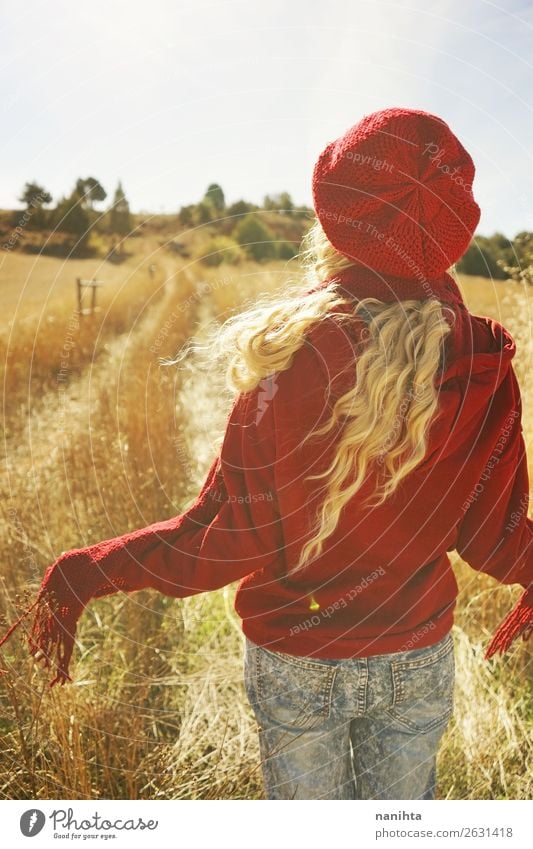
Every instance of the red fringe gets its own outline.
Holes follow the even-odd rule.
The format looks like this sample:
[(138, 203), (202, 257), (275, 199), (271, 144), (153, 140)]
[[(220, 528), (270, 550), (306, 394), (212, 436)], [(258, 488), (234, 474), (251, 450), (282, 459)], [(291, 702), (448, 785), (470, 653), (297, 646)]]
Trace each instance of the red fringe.
[(73, 681), (67, 671), (73, 650), (76, 622), (69, 607), (63, 607), (55, 614), (50, 610), (48, 602), (46, 601), (38, 606), (31, 633), (28, 639), (31, 655), (35, 655), (39, 651), (43, 652), (44, 657), (42, 659), (46, 668), (50, 668), (50, 658), (55, 656), (57, 673), (48, 686), (52, 687), (59, 683), (63, 685), (67, 680)]
[[(49, 668), (54, 659), (57, 673), (48, 686), (52, 687), (59, 683), (63, 685), (67, 681), (73, 681), (68, 672), (69, 664), (73, 651), (77, 617), (71, 607), (63, 606), (55, 613), (51, 605), (52, 595), (46, 590), (39, 594), (36, 600), (19, 618), (10, 628), (0, 641), (0, 646), (5, 642), (33, 608), (37, 607), (34, 618), (31, 632), (28, 637), (30, 655), (35, 656), (38, 652), (42, 652), (42, 657), (38, 658), (36, 662), (42, 662), (45, 668)], [(7, 674), (8, 670), (0, 669), (0, 676)]]
[[(24, 611), (8, 630), (4, 636), (0, 640), (0, 647), (8, 640), (11, 635), (24, 619), (38, 603), (39, 601), (37, 598), (34, 603), (25, 611)], [(8, 674), (8, 670), (0, 668), (0, 676)]]
[(515, 606), (499, 626), (485, 652), (484, 659), (488, 659), (497, 652), (503, 653), (508, 650), (512, 643), (520, 636), (526, 641), (533, 631), (533, 586), (525, 590)]

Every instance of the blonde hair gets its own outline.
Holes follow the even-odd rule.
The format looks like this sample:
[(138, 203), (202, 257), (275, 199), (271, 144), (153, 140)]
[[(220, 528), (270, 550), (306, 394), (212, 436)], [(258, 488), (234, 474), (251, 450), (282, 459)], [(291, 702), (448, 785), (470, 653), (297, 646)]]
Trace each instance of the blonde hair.
[[(304, 294), (301, 283), (287, 286), (283, 297), (263, 298), (251, 308), (231, 317), (218, 329), (215, 344), (206, 345), (211, 357), (224, 360), (226, 384), (233, 393), (252, 391), (266, 376), (289, 369), (295, 354), (302, 346), (309, 328), (328, 317), (340, 322), (353, 321), (362, 313), (368, 325), (361, 337), (365, 342), (353, 365), (353, 386), (335, 401), (330, 418), (323, 426), (307, 433), (303, 441), (322, 436), (340, 425), (340, 433), (335, 442), (335, 455), (326, 470), (305, 479), (324, 479), (322, 500), (317, 510), (310, 537), (302, 547), (297, 562), (288, 568), (288, 574), (299, 572), (322, 553), (325, 540), (335, 531), (342, 509), (359, 491), (371, 471), (376, 472), (375, 487), (366, 504), (380, 505), (392, 495), (402, 481), (422, 460), (426, 454), (428, 430), (438, 406), (438, 390), (433, 381), (442, 362), (443, 340), (451, 329), (444, 316), (444, 307), (437, 299), (409, 300), (386, 303), (375, 298), (354, 299), (340, 296), (334, 274), (354, 263), (334, 249), (317, 219), (304, 238), (299, 258), (305, 270), (305, 280), (311, 285), (333, 278), (329, 284), (314, 292)], [(350, 305), (349, 311), (336, 311), (336, 307)], [(161, 363), (171, 364), (179, 361), (179, 357)]]

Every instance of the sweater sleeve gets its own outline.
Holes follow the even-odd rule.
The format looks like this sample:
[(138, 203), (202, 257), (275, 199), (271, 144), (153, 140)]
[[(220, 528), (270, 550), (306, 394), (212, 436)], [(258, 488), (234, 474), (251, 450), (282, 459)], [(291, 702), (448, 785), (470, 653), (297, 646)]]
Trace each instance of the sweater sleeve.
[[(474, 569), (487, 573), (503, 584), (519, 584), (527, 588), (533, 582), (533, 521), (528, 518), (529, 490), (528, 464), (521, 420), (521, 401), (518, 381), (511, 365), (509, 371), (498, 393), (503, 392), (507, 400), (498, 424), (496, 442), (492, 436), (489, 446), (490, 455), (486, 461), (483, 471), (465, 503), (466, 510), (459, 526), (455, 547), (462, 558)], [(486, 416), (478, 436), (483, 442), (485, 429), (493, 433), (490, 412)]]
[(209, 488), (208, 497), (213, 503), (213, 511), (207, 514), (212, 517), (209, 522), (189, 522), (189, 528), (168, 545), (163, 541), (142, 557), (142, 568), (147, 576), (147, 585), (175, 597), (184, 597), (219, 588), (278, 561), (282, 544), (281, 526), (273, 477), (275, 454), (275, 441), (272, 412), (269, 408), (268, 378), (251, 391), (238, 396), (229, 415), (221, 448), (217, 484)]
[(33, 623), (28, 638), (30, 653), (41, 658), (47, 668), (54, 662), (58, 671), (50, 686), (70, 680), (69, 667), (78, 620), (91, 599), (103, 597), (119, 591), (128, 592), (151, 588), (173, 597), (184, 597), (223, 586), (277, 561), (281, 544), (281, 532), (276, 498), (271, 484), (275, 446), (271, 411), (260, 417), (255, 412), (258, 404), (263, 405), (261, 384), (254, 392), (241, 394), (235, 401), (228, 417), (222, 448), (212, 462), (200, 492), (194, 502), (184, 513), (86, 547), (65, 552), (47, 568), (35, 600), (19, 617), (0, 640), (0, 646), (5, 643), (28, 615), (33, 612)]

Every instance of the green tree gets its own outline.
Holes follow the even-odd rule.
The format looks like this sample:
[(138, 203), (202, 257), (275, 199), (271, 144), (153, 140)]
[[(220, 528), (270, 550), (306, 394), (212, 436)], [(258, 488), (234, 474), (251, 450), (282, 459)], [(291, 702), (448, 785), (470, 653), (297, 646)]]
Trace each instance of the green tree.
[(195, 220), (195, 215), (196, 205), (192, 203), (191, 205), (183, 206), (180, 209), (178, 214), (179, 222), (184, 226), (189, 227), (194, 226)]
[(507, 275), (499, 264), (498, 260), (509, 259), (512, 254), (512, 246), (508, 239), (501, 234), (497, 233), (490, 237), (476, 236), (465, 253), (456, 264), (457, 272), (496, 279), (505, 279)]
[(110, 211), (110, 228), (113, 233), (124, 236), (131, 232), (132, 226), (131, 215), (129, 205), (122, 186), (121, 181), (119, 181), (114, 196), (113, 202)]
[(291, 259), (298, 254), (298, 247), (293, 243), (287, 240), (283, 240), (277, 243), (277, 254), (278, 258), (283, 259)]
[(235, 202), (228, 207), (226, 211), (228, 217), (232, 217), (237, 218), (243, 217), (250, 212), (255, 211), (259, 209), (256, 205), (248, 202), (241, 199)]
[(289, 193), (287, 192), (282, 192), (279, 196), (279, 207), (280, 211), (290, 215), (294, 209), (294, 204)]
[(271, 229), (260, 220), (256, 215), (249, 214), (237, 223), (232, 236), (244, 249), (249, 256), (258, 262), (275, 258), (277, 253), (276, 247), (275, 236)]
[(294, 205), (289, 193), (284, 192), (274, 195), (265, 195), (263, 202), (263, 208), (266, 210), (278, 211), (282, 213), (291, 214), (294, 209)]
[(75, 188), (69, 197), (64, 197), (60, 200), (52, 214), (52, 222), (56, 229), (59, 231), (71, 234), (77, 237), (76, 251), (80, 251), (84, 249), (88, 242), (90, 237), (90, 219), (89, 214), (83, 204), (83, 198)]
[(48, 212), (42, 208), (43, 206), (52, 202), (52, 195), (38, 183), (34, 181), (26, 183), (19, 198), (20, 202), (25, 204), (28, 218), (27, 222), (30, 226), (38, 228), (45, 226), (47, 221)]
[(40, 185), (35, 182), (26, 182), (19, 200), (26, 205), (28, 209), (45, 204), (51, 203), (52, 199), (51, 194)]
[(79, 195), (83, 198), (83, 202), (86, 207), (92, 210), (94, 207), (94, 203), (103, 201), (107, 198), (107, 193), (97, 179), (93, 177), (88, 177), (84, 179), (82, 178), (77, 179), (76, 188)]
[(314, 211), (312, 208), (304, 206), (295, 206), (292, 212), (292, 214), (294, 217), (310, 219), (311, 221), (314, 217)]
[(219, 217), (218, 213), (213, 203), (210, 199), (205, 199), (196, 205), (194, 216), (196, 224), (207, 224)]
[(498, 264), (510, 279), (522, 284), (533, 285), (533, 233), (526, 231), (522, 231), (517, 234), (513, 240), (512, 245), (513, 250), (512, 257), (508, 259), (504, 257), (498, 260)]
[(212, 182), (208, 187), (204, 196), (204, 200), (211, 201), (215, 209), (220, 212), (225, 209), (225, 200), (224, 193), (220, 185)]

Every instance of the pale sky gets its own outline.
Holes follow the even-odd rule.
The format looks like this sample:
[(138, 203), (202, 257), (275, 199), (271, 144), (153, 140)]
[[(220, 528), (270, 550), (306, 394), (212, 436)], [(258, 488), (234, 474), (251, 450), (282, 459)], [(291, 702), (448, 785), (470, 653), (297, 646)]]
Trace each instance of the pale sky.
[(322, 148), (369, 112), (389, 106), (418, 107), (442, 116), (470, 152), (477, 167), (473, 190), (483, 211), (478, 232), (488, 235), (497, 230), (511, 237), (521, 230), (533, 230), (533, 1), (525, 0), (425, 0), (215, 0), (89, 0), (25, 0), (24, 5), (0, 0), (0, 64), (2, 131), (0, 166), (0, 208), (18, 207), (17, 198), (26, 180), (42, 182), (55, 198), (70, 192), (78, 176), (96, 176), (111, 196), (120, 177), (133, 211), (171, 212), (200, 199), (209, 183), (220, 182), (229, 203), (242, 197), (259, 204), (265, 194), (288, 190), (296, 202), (311, 205), (310, 181), (313, 165)]

